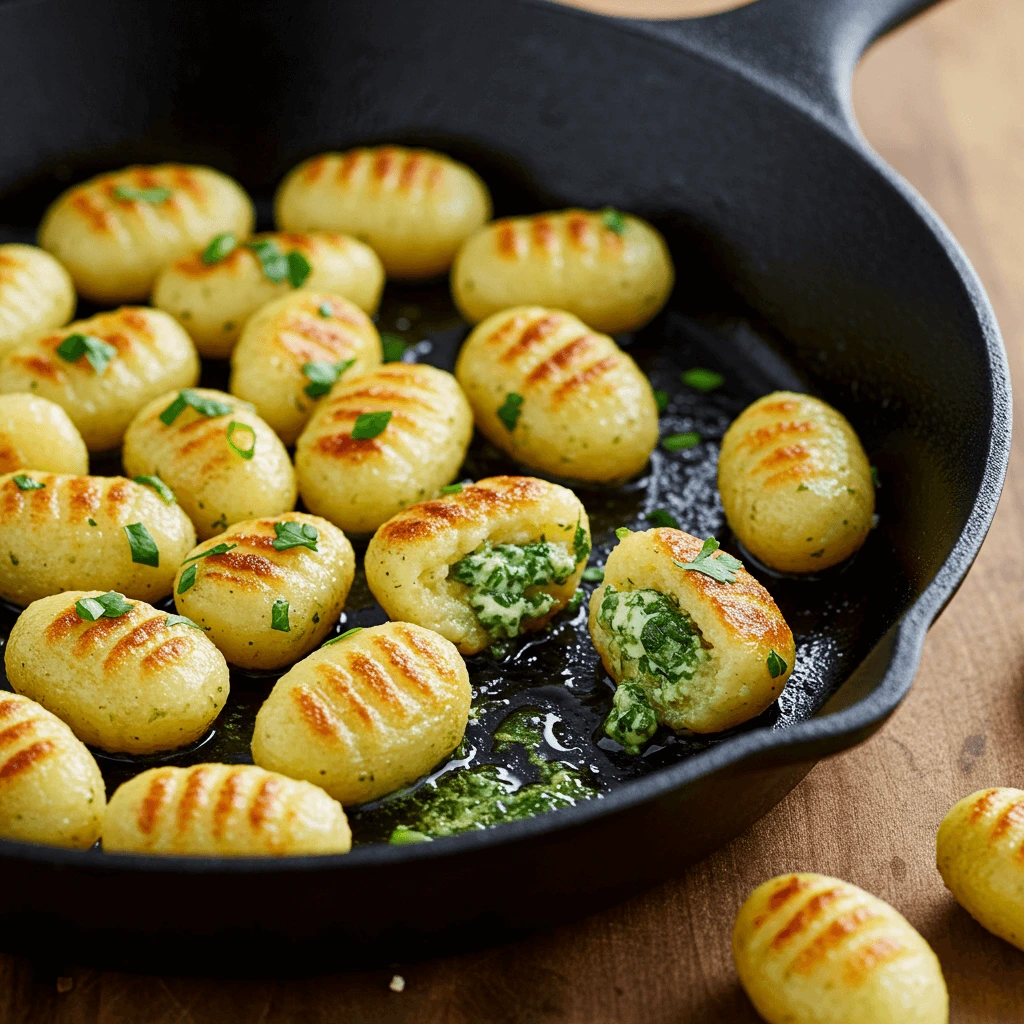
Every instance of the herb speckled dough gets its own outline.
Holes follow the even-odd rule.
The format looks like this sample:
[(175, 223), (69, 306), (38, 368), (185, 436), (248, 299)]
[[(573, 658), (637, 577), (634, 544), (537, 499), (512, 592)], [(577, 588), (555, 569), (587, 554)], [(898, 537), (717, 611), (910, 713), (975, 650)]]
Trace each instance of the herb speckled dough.
[(20, 469), (34, 469), (55, 473), (81, 475), (88, 473), (88, 450), (76, 427), (62, 407), (46, 399), (28, 394), (13, 393), (0, 396), (0, 474)]
[(50, 254), (34, 246), (12, 243), (0, 245), (0, 355), (21, 344), (30, 341), (67, 323), (74, 312), (77, 297), (68, 271)]

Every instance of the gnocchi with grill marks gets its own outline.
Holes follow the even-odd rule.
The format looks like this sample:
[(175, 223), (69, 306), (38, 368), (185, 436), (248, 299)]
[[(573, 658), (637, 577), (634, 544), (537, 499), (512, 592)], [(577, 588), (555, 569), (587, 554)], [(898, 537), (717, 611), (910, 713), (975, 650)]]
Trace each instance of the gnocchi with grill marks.
[(344, 805), (366, 802), (393, 791), (425, 774), (458, 746), (466, 728), (472, 695), (467, 670), (454, 645), (435, 632), (402, 621), (361, 630), (317, 651), (280, 678), (257, 717), (252, 746), (253, 760), (263, 767), (318, 784)]
[(316, 786), (286, 778), (251, 765), (199, 764), (187, 768), (159, 767), (143, 772), (118, 788), (106, 809), (102, 848), (109, 853), (224, 856), (276, 856), (310, 854), (347, 853), (351, 847), (351, 832), (342, 807)]
[(509, 307), (531, 304), (554, 307), (573, 313), (596, 330), (611, 334), (638, 330), (662, 309), (674, 285), (674, 268), (664, 238), (645, 220), (613, 211), (569, 210), (495, 221), (480, 229), (461, 246), (451, 271), (452, 291), (458, 309), (473, 324)]
[(491, 442), (524, 465), (557, 477), (603, 483), (618, 482), (637, 474), (646, 464), (658, 440), (658, 411), (650, 384), (632, 359), (608, 337), (592, 330), (570, 313), (537, 306), (505, 310), (485, 320), (470, 334), (459, 355), (454, 373), (472, 405), (477, 427)]
[(199, 627), (140, 601), (126, 601), (122, 595), (95, 591), (70, 591), (34, 601), (15, 622), (5, 651), (5, 666), (12, 689), (37, 701), (70, 726), (81, 741), (109, 752), (145, 754), (182, 747), (202, 737), (219, 713), (229, 694), (228, 668), (222, 655)]
[(63, 722), (36, 702), (14, 693), (0, 691), (0, 838), (88, 850), (99, 838), (105, 804), (105, 787), (100, 771), (91, 753)]
[[(262, 306), (299, 288), (343, 297), (370, 315), (376, 311), (384, 284), (384, 269), (375, 252), (367, 245), (346, 235), (322, 233), (309, 234), (261, 233), (247, 243), (232, 244), (230, 240), (225, 241), (226, 256), (206, 250), (186, 256), (165, 268), (156, 281), (152, 303), (175, 317), (190, 334), (202, 356), (212, 358), (229, 357), (249, 317)], [(297, 276), (285, 271), (285, 263), (268, 264), (252, 246), (261, 247), (271, 243), (283, 257), (297, 252), (309, 263), (308, 275), (302, 266)]]
[(195, 531), (191, 521), (169, 493), (163, 496), (151, 487), (120, 477), (74, 476), (48, 474), (32, 470), (0, 477), (0, 597), (21, 606), (46, 596), (84, 587), (122, 592), (131, 598), (157, 600), (169, 594), (178, 564), (195, 544)]
[(472, 434), (472, 412), (452, 374), (423, 364), (390, 363), (350, 381), (343, 378), (320, 403), (297, 442), (295, 460), (300, 492), (306, 507), (350, 533), (369, 533), (407, 506), (432, 495), (454, 478), (464, 459)]
[(210, 168), (172, 163), (148, 166), (134, 166), (95, 177), (64, 192), (47, 210), (39, 230), (39, 246), (56, 256), (69, 271), (79, 293), (94, 302), (109, 304), (147, 300), (159, 272), (170, 262), (208, 244), (218, 233), (231, 232), (241, 240), (253, 233), (254, 205), (241, 187), (229, 177)]
[(63, 408), (55, 403), (43, 398), (27, 394), (12, 393), (0, 396), (0, 474), (26, 468), (62, 474), (87, 474), (89, 468), (88, 450), (79, 432)]
[(0, 354), (58, 328), (70, 320), (75, 310), (76, 296), (70, 276), (62, 265), (47, 252), (34, 246), (13, 244), (0, 245)]
[(459, 245), (491, 217), (491, 198), (483, 181), (466, 166), (432, 150), (385, 146), (318, 155), (293, 168), (280, 187), (274, 202), (277, 225), (285, 231), (344, 231), (370, 243), (382, 260), (388, 276), (398, 278), (428, 278), (448, 271)]

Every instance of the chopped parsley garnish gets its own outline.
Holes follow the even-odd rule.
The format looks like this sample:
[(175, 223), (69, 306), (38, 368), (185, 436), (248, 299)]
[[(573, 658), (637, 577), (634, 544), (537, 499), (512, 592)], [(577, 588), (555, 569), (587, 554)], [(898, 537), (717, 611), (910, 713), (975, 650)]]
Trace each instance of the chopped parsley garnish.
[(259, 260), (264, 276), (273, 283), (280, 283), (287, 279), (293, 288), (300, 288), (311, 272), (312, 268), (307, 258), (301, 252), (293, 251), (285, 255), (274, 239), (262, 239), (247, 243), (247, 247), (253, 251)]
[(417, 830), (400, 825), (393, 830), (388, 841), (392, 845), (407, 845), (433, 841), (431, 836)]
[(132, 609), (133, 605), (127, 602), (122, 594), (112, 591), (97, 597), (88, 597), (78, 600), (75, 605), (76, 612), (82, 620), (93, 622), (102, 617), (114, 618), (121, 617)]
[(699, 572), (721, 583), (734, 583), (736, 579), (735, 571), (742, 568), (742, 562), (734, 557), (724, 552), (713, 558), (714, 552), (718, 551), (720, 544), (714, 537), (709, 537), (704, 542), (700, 552), (691, 562), (684, 563), (674, 562), (673, 564), (682, 569)]
[(589, 566), (583, 571), (582, 580), (586, 582), (603, 582), (605, 575), (605, 571), (604, 567), (598, 566)]
[(633, 682), (622, 682), (617, 686), (613, 699), (612, 709), (604, 723), (604, 731), (608, 737), (621, 744), (627, 753), (633, 755), (639, 754), (642, 747), (653, 736), (657, 729), (657, 717), (642, 686)]
[(211, 418), (230, 414), (233, 410), (229, 404), (205, 397), (192, 389), (183, 389), (169, 406), (160, 414), (159, 418), (165, 425), (170, 426), (187, 407), (191, 407), (200, 415)]
[(97, 375), (102, 374), (113, 359), (117, 356), (118, 352), (114, 346), (99, 338), (79, 333), (67, 336), (56, 349), (57, 356), (68, 362), (75, 362), (84, 355)]
[(523, 396), (513, 392), (508, 393), (503, 404), (497, 411), (498, 417), (510, 433), (514, 431), (519, 419), (524, 401)]
[(880, 479), (877, 467), (873, 465), (870, 468), (871, 477), (873, 485), (876, 489), (881, 487)]
[(653, 394), (658, 412), (663, 413), (667, 407), (669, 400), (669, 393), (664, 390), (654, 390)]
[(361, 631), (362, 631), (363, 627), (354, 627), (331, 639), (322, 644), (320, 648), (330, 646), (344, 640)]
[(176, 497), (171, 489), (157, 476), (138, 476), (134, 478), (134, 482), (152, 488), (167, 505), (176, 504)]
[(315, 552), (317, 552), (318, 530), (310, 524), (293, 521), (283, 521), (274, 523), (276, 537), (271, 546), (277, 551), (281, 551), (297, 547), (306, 547)]
[(400, 336), (396, 334), (388, 332), (382, 332), (380, 336), (381, 338), (383, 357), (383, 362), (388, 363), (402, 361), (407, 345), (404, 339)]
[(182, 573), (176, 593), (180, 595), (188, 591), (195, 585), (197, 573), (197, 564), (192, 564)]
[(311, 382), (304, 387), (304, 392), (308, 397), (317, 398), (328, 393), (344, 372), (356, 362), (355, 358), (337, 362), (325, 361), (318, 361), (306, 363), (302, 367), (302, 372)]
[(113, 193), (115, 198), (126, 201), (136, 201), (156, 204), (164, 202), (171, 197), (171, 190), (164, 187), (137, 188), (129, 186), (117, 186)]
[(703, 392), (710, 392), (722, 386), (725, 378), (720, 373), (708, 369), (695, 367), (683, 372), (681, 376), (682, 382), (690, 387)]
[(200, 258), (205, 265), (214, 265), (225, 259), (237, 246), (237, 241), (233, 233), (222, 233), (215, 236), (203, 251)]
[(606, 207), (602, 212), (602, 221), (605, 227), (618, 235), (622, 235), (626, 228), (626, 221), (624, 215), (619, 211), (611, 207)]
[(15, 474), (12, 479), (16, 486), (22, 491), (37, 490), (44, 489), (46, 485), (24, 474)]
[(616, 528), (615, 533), (616, 537), (620, 540), (622, 540), (632, 532), (629, 528), (623, 526), (623, 527)]
[(323, 301), (318, 307), (318, 312), (321, 317), (326, 318), (331, 318), (334, 312), (333, 307), (329, 301)]
[(289, 613), (289, 602), (282, 598), (275, 600), (272, 606), (272, 612), (271, 629), (284, 632), (290, 632)]
[(301, 253), (293, 250), (287, 257), (289, 283), (296, 289), (301, 287), (312, 271), (312, 267), (308, 259)]
[(666, 527), (676, 529), (680, 529), (678, 521), (666, 510), (662, 509), (658, 509), (647, 513), (646, 517), (649, 523), (655, 527)]
[(182, 625), (201, 630), (203, 628), (189, 618), (183, 615), (173, 614), (166, 617), (164, 624), (167, 627), (172, 627), (176, 625)]
[(769, 673), (772, 678), (776, 678), (786, 672), (788, 665), (772, 648), (766, 662)]
[[(251, 460), (255, 452), (257, 438), (254, 428), (247, 424), (235, 421), (231, 421), (228, 426), (226, 437), (229, 447), (244, 460)], [(232, 440), (236, 431), (241, 431), (243, 435), (248, 434), (251, 438), (251, 445), (241, 446)]]
[(439, 493), (443, 495), (456, 494), (461, 493), (464, 485), (461, 483), (454, 483), (442, 486), (439, 490)]
[(575, 564), (585, 561), (589, 556), (591, 547), (588, 531), (582, 527), (581, 519), (578, 519), (574, 533), (573, 548), (573, 552), (575, 560)]
[(159, 567), (159, 553), (156, 543), (144, 523), (127, 524), (124, 528), (130, 545), (133, 563), (142, 564), (154, 567)]
[[(187, 566), (180, 578), (176, 593), (180, 595), (186, 592), (195, 585), (197, 574), (197, 561), (207, 557), (221, 555), (238, 546), (234, 543), (221, 542), (208, 550), (189, 557), (182, 564)], [(195, 563), (189, 566), (189, 562)]]
[(391, 411), (377, 411), (358, 415), (352, 431), (351, 436), (354, 440), (372, 439), (378, 436), (385, 430), (393, 415)]
[(666, 450), (672, 452), (693, 448), (701, 442), (701, 435), (695, 431), (671, 434), (662, 439), (662, 447)]

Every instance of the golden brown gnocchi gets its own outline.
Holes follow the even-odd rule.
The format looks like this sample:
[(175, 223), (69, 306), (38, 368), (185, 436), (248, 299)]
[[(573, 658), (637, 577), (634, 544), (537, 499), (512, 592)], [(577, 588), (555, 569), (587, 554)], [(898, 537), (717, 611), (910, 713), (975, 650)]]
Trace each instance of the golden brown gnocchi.
[(399, 278), (428, 278), (448, 271), (459, 245), (491, 217), (491, 199), (484, 182), (470, 169), (444, 155), (424, 149), (382, 146), (318, 155), (295, 167), (283, 181), (274, 200), (277, 225), (285, 231), (343, 231), (369, 243), (380, 257), (389, 276)]
[(919, 933), (893, 907), (851, 884), (816, 874), (793, 874), (773, 878), (756, 889), (741, 907), (733, 931), (733, 954), (740, 980), (759, 1014), (770, 1024), (948, 1024), (948, 995), (937, 957)]
[(95, 302), (109, 304), (147, 300), (159, 271), (172, 261), (206, 245), (219, 233), (230, 232), (242, 240), (252, 233), (255, 211), (245, 191), (230, 177), (206, 167), (177, 164), (162, 164), (150, 166), (134, 166), (97, 176), (62, 193), (47, 210), (39, 230), (39, 245), (58, 258), (69, 271), (79, 293)]
[(79, 740), (106, 751), (145, 754), (182, 747), (202, 737), (229, 697), (229, 677), (226, 661), (201, 628), (180, 616), (171, 616), (141, 601), (129, 601), (116, 592), (71, 591), (36, 600), (20, 615), (11, 632), (5, 654), (7, 676), (13, 690), (35, 700), (69, 725)]
[(719, 458), (718, 483), (726, 516), (735, 536), (759, 561), (776, 570), (798, 573), (819, 571), (847, 559), (863, 545), (872, 526), (875, 498), (871, 467), (856, 432), (840, 412), (810, 395), (777, 391), (754, 402), (733, 422), (723, 439)]
[(650, 384), (632, 359), (607, 336), (592, 331), (571, 313), (538, 307), (506, 309), (485, 320), (470, 334), (459, 355), (454, 373), (472, 405), (477, 428), (494, 444), (522, 464), (553, 476), (602, 483), (622, 481), (639, 472), (645, 465), (658, 440), (658, 411)]
[(140, 307), (126, 307), (67, 325), (60, 331), (13, 349), (0, 359), (0, 393), (24, 392), (37, 395), (59, 404), (69, 415), (91, 452), (101, 452), (118, 447), (132, 418), (145, 403), (166, 391), (193, 385), (199, 378), (199, 361), (192, 342), (182, 328), (164, 312)]
[(184, 257), (165, 268), (156, 280), (152, 303), (175, 317), (189, 332), (202, 356), (222, 359), (230, 355), (247, 320), (258, 308), (299, 288), (343, 297), (370, 315), (376, 311), (384, 282), (384, 270), (379, 258), (369, 246), (346, 235), (322, 233), (308, 234), (262, 233), (245, 243), (237, 243), (232, 236), (220, 236), (204, 251)]
[(251, 765), (201, 764), (186, 768), (158, 767), (144, 772), (119, 787), (107, 807), (103, 831), (103, 849), (109, 853), (224, 856), (276, 856), (310, 854), (347, 853), (351, 847), (351, 832), (342, 807), (316, 786), (298, 782)]
[(104, 782), (95, 760), (83, 743), (77, 739), (67, 725), (36, 702), (14, 693), (0, 691), (0, 838), (84, 849), (91, 847), (100, 837), (105, 801)]
[(0, 474), (26, 468), (56, 473), (79, 475), (88, 473), (89, 463), (87, 447), (77, 429), (64, 409), (55, 403), (35, 395), (13, 393), (0, 395)]
[(258, 310), (248, 321), (232, 356), (230, 392), (251, 403), (285, 443), (295, 443), (320, 399), (329, 392), (336, 381), (343, 377), (346, 382), (382, 364), (382, 349), (379, 334), (369, 317), (350, 301), (321, 292), (303, 291), (272, 301)]
[(499, 642), (540, 629), (570, 601), (577, 588), (590, 551), (589, 520), (581, 502), (571, 490), (536, 478), (499, 476), (462, 486), (457, 492), (410, 507), (384, 523), (372, 537), (364, 560), (368, 586), (391, 619), (418, 623), (453, 642), (462, 654), (471, 655)]
[(462, 464), (472, 435), (472, 412), (454, 377), (447, 372), (422, 364), (391, 363), (351, 380), (342, 379), (319, 405), (297, 441), (295, 460), (301, 496), (307, 507), (350, 533), (369, 533), (408, 505), (434, 494), (454, 478)]
[(611, 334), (638, 330), (662, 309), (674, 285), (674, 268), (664, 238), (647, 221), (612, 210), (596, 211), (572, 210), (499, 220), (480, 229), (461, 246), (451, 271), (452, 291), (458, 309), (473, 324), (511, 307), (527, 305), (551, 306), (574, 314), (595, 330)]
[(459, 745), (465, 730), (472, 696), (467, 669), (453, 644), (433, 631), (403, 622), (391, 622), (371, 628), (351, 631), (306, 658), (280, 678), (258, 714), (252, 744), (253, 760), (263, 767), (316, 783), (344, 805), (363, 803), (393, 791), (425, 774)]
[(74, 313), (76, 297), (70, 276), (62, 265), (47, 252), (33, 246), (12, 243), (0, 245), (0, 357), (7, 351), (53, 330), (68, 322)]
[(158, 600), (170, 593), (177, 566), (195, 544), (195, 531), (191, 521), (159, 479), (148, 478), (143, 484), (120, 477), (69, 476), (28, 471), (0, 476), (0, 597), (22, 606), (45, 596), (83, 588), (119, 591), (131, 598)]
[(126, 432), (122, 457), (127, 473), (137, 476), (159, 475), (171, 488), (195, 525), (200, 540), (210, 537), (238, 522), (292, 511), (297, 493), (294, 471), (286, 449), (272, 429), (252, 409), (251, 405), (223, 392), (209, 389), (185, 389), (160, 396), (140, 411)]

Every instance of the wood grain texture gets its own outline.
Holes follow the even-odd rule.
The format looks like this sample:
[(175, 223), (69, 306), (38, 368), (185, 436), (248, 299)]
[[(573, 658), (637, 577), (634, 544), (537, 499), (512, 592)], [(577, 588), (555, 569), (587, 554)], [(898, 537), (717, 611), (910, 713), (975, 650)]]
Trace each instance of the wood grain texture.
[[(885, 728), (865, 745), (819, 765), (785, 801), (746, 834), (683, 876), (615, 909), (537, 938), (457, 958), (395, 968), (408, 982), (402, 994), (389, 992), (390, 969), (307, 981), (218, 982), (114, 975), (0, 957), (0, 1024), (297, 1024), (414, 1022), (418, 1024), (668, 1022), (754, 1023), (758, 1019), (738, 986), (728, 945), (734, 913), (749, 891), (770, 875), (800, 869), (840, 876), (891, 902), (914, 923), (937, 950), (950, 988), (953, 1023), (1024, 1021), (1024, 955), (986, 933), (946, 893), (934, 865), (934, 834), (941, 817), (957, 798), (986, 785), (1024, 785), (1024, 455), (1018, 445), (996, 522), (975, 567), (926, 642), (921, 672), (911, 695)], [(957, 235), (988, 289), (1001, 323), (1015, 374), (1024, 364), (1024, 94), (1018, 43), (1024, 36), (1024, 5), (1017, 0), (951, 0), (876, 46), (858, 70), (854, 99), (866, 136), (928, 199)], [(722, 0), (577, 0), (601, 10), (666, 15), (732, 6)], [(57, 993), (57, 973), (74, 978), (71, 992)]]

